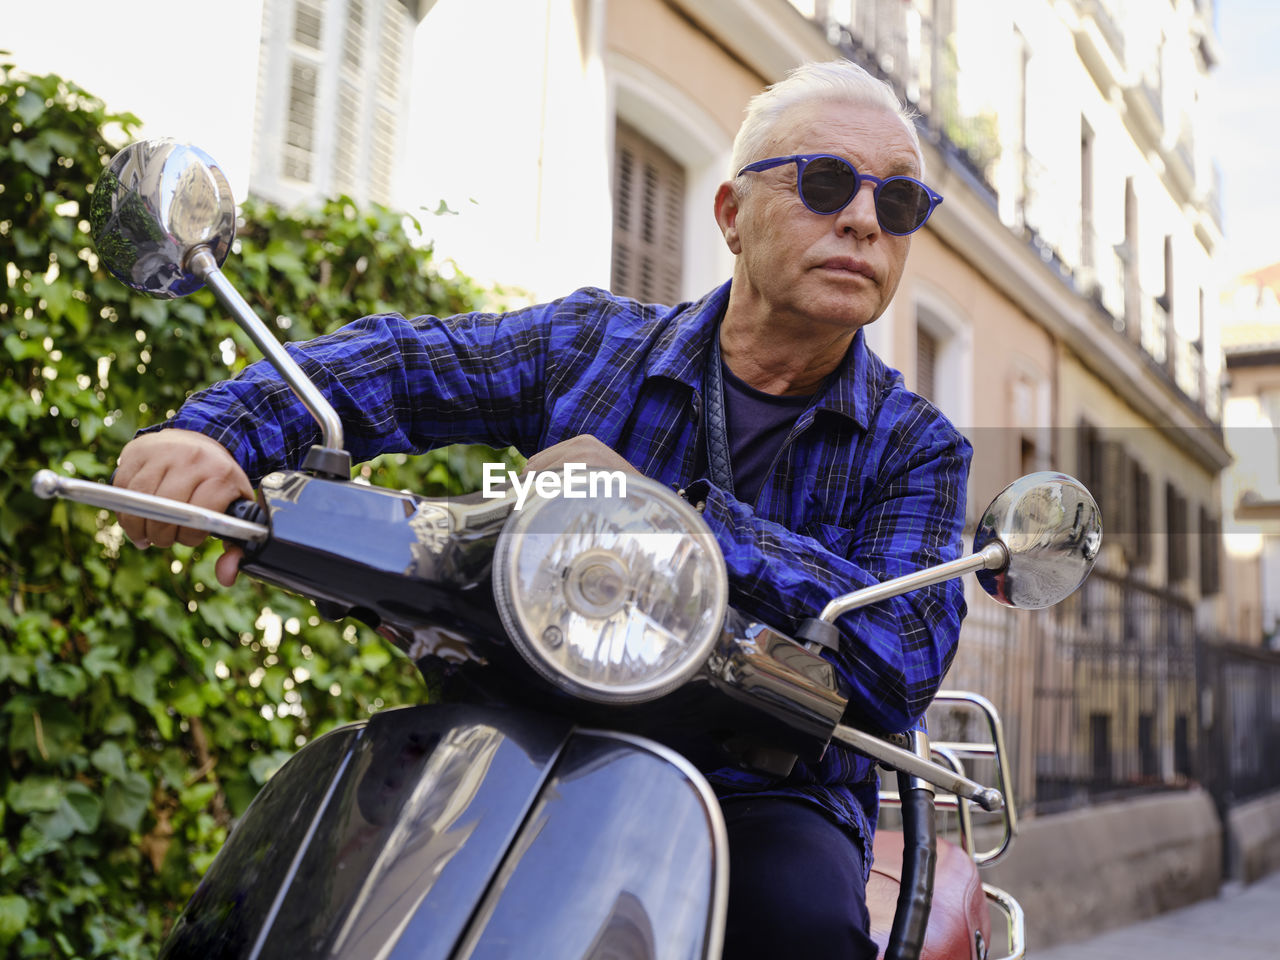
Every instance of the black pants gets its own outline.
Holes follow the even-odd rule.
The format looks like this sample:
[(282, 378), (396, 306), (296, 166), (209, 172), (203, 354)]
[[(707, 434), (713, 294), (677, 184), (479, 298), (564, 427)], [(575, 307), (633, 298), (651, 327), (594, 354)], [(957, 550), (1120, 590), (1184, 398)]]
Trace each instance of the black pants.
[(802, 802), (770, 797), (722, 800), (729, 838), (730, 880), (724, 960), (825, 960), (876, 960), (878, 949), (869, 936), (862, 851), (856, 839), (816, 808)]

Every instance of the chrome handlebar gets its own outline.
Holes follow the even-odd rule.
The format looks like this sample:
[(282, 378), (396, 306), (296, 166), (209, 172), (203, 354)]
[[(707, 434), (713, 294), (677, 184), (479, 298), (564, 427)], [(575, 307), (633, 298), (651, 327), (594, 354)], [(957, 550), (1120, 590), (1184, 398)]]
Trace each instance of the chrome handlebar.
[(176, 525), (205, 531), (223, 538), (249, 543), (260, 543), (268, 537), (269, 529), (264, 525), (244, 520), (208, 509), (157, 496), (136, 492), (99, 483), (64, 477), (46, 469), (37, 472), (32, 479), (32, 491), (42, 499), (60, 498)]

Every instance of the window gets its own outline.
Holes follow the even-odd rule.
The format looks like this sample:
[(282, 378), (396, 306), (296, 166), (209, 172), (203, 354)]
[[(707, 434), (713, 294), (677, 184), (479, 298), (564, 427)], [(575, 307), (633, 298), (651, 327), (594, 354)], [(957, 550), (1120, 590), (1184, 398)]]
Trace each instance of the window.
[(402, 0), (265, 0), (262, 62), (260, 68), (252, 192), (284, 206), (344, 193), (359, 201), (390, 202), (410, 64), (411, 34), (415, 16)]
[(1190, 723), (1187, 714), (1179, 714), (1175, 717), (1174, 732), (1174, 768), (1176, 774), (1189, 777), (1192, 773), (1191, 764), (1191, 752)]
[(1188, 550), (1188, 522), (1186, 501), (1172, 484), (1166, 484), (1167, 577), (1170, 585), (1183, 580), (1189, 575)]
[(916, 365), (913, 389), (940, 409), (949, 419), (962, 428), (972, 423), (973, 383), (972, 377), (973, 355), (971, 326), (958, 305), (943, 291), (922, 282), (916, 286), (915, 317)]
[(917, 346), (916, 393), (935, 403), (938, 397), (937, 392), (936, 367), (939, 349), (938, 337), (924, 327), (917, 324)]
[(296, 61), (292, 64), (288, 100), (288, 109), (283, 156), (283, 172), (286, 177), (302, 181), (310, 181), (312, 177), (312, 158), (314, 142), (317, 86), (318, 71), (315, 67), (302, 61)]
[(614, 216), (611, 290), (616, 294), (648, 302), (676, 303), (679, 299), (682, 283), (683, 225), (685, 174), (683, 167), (668, 154), (629, 125), (619, 121), (615, 140)]
[(1098, 429), (1086, 419), (1080, 419), (1077, 430), (1076, 476), (1098, 500), (1101, 508), (1102, 484), (1102, 460), (1101, 439)]
[(1117, 541), (1121, 546), (1126, 557), (1132, 559), (1134, 552), (1133, 534), (1135, 525), (1131, 511), (1133, 504), (1130, 487), (1131, 461), (1123, 444), (1119, 440), (1109, 439), (1098, 444), (1101, 455), (1099, 485), (1095, 494), (1102, 516), (1110, 529), (1115, 531)]
[(360, 102), (359, 93), (354, 84), (344, 79), (339, 89), (336, 122), (332, 193), (353, 195), (357, 189), (360, 147), (359, 110)]
[(1138, 745), (1139, 773), (1142, 778), (1146, 779), (1158, 776), (1158, 758), (1155, 737), (1155, 717), (1150, 713), (1140, 713), (1138, 717)]
[(364, 25), (365, 21), (363, 0), (348, 0), (346, 31), (343, 40), (343, 64), (357, 70), (361, 66), (365, 36)]
[(1148, 564), (1152, 558), (1151, 499), (1151, 485), (1150, 476), (1137, 461), (1131, 461), (1131, 510), (1133, 550), (1132, 563), (1139, 566)]
[(1110, 731), (1111, 719), (1110, 714), (1100, 713), (1092, 713), (1089, 718), (1091, 771), (1093, 781), (1098, 785), (1109, 784), (1112, 776), (1112, 765)]
[(1221, 525), (1219, 520), (1211, 516), (1208, 510), (1202, 506), (1199, 510), (1199, 566), (1200, 594), (1205, 597), (1212, 596), (1218, 593), (1220, 588), (1220, 579), (1219, 552), (1221, 544)]
[(323, 18), (322, 0), (298, 0), (295, 9), (293, 38), (296, 43), (317, 50), (321, 49)]

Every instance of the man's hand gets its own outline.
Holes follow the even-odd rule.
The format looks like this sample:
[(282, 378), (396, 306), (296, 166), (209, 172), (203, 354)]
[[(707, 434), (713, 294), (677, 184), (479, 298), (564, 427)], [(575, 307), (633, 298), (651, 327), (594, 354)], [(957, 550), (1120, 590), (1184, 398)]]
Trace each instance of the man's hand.
[[(113, 483), (123, 488), (164, 497), (222, 512), (237, 498), (253, 499), (253, 489), (246, 475), (229, 452), (216, 441), (197, 432), (177, 429), (167, 429), (135, 438), (122, 449)], [(167, 547), (176, 542), (189, 546), (200, 544), (208, 535), (203, 531), (120, 513), (119, 521), (125, 534), (141, 549), (151, 545)], [(219, 582), (228, 587), (234, 581), (241, 551), (229, 546), (216, 565)]]
[(566, 463), (581, 464), (603, 470), (619, 470), (639, 476), (640, 472), (621, 456), (592, 435), (582, 434), (556, 444), (537, 453), (526, 462), (525, 473), (541, 470), (559, 471)]

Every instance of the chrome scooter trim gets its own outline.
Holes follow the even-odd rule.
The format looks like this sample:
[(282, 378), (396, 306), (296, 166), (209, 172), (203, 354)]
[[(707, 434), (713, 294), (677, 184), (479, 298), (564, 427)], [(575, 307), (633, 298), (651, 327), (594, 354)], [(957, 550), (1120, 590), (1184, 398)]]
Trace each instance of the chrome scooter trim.
[[(940, 810), (956, 810), (958, 819), (957, 829), (960, 846), (969, 857), (973, 857), (973, 837), (971, 801), (945, 793), (935, 797), (935, 809)], [(955, 753), (946, 747), (933, 743), (930, 747), (931, 755), (935, 762), (946, 765), (960, 775), (964, 775), (965, 769), (963, 763)], [(879, 800), (882, 808), (889, 807), (897, 807), (901, 805), (901, 796), (898, 790), (883, 788), (879, 791)]]
[(917, 589), (961, 576), (966, 573), (982, 570), (998, 570), (1008, 564), (1010, 555), (1006, 546), (997, 540), (987, 544), (978, 552), (949, 562), (891, 579), (838, 597), (829, 602), (821, 612), (819, 619), (833, 623), (838, 617), (855, 609)]
[(833, 733), (833, 738), (866, 754), (895, 769), (914, 775), (957, 795), (976, 802), (986, 810), (993, 812), (999, 810), (1005, 800), (1000, 791), (985, 786), (872, 735), (843, 724), (838, 724)]
[(1005, 800), (1002, 812), (1002, 835), (1000, 843), (992, 849), (974, 852), (974, 860), (980, 867), (994, 865), (1006, 855), (1017, 835), (1018, 827), (1016, 805), (1009, 773), (1010, 768), (1001, 719), (993, 703), (987, 698), (971, 691), (955, 690), (942, 690), (935, 696), (934, 703), (948, 706), (969, 707), (977, 710), (986, 721), (990, 737), (990, 743), (960, 742), (944, 742), (939, 744), (963, 759), (991, 758), (995, 760), (1000, 790)]
[(323, 447), (337, 451), (344, 450), (344, 435), (342, 422), (334, 408), (279, 341), (270, 332), (262, 321), (221, 271), (217, 260), (209, 248), (202, 244), (188, 251), (183, 265), (210, 288), (216, 297), (254, 344), (270, 362), (317, 422), (321, 430)]
[(989, 904), (999, 909), (1006, 919), (1008, 953), (1001, 958), (989, 958), (989, 960), (1023, 960), (1026, 956), (1025, 915), (1018, 901), (1001, 889), (989, 884), (983, 883), (983, 889)]

